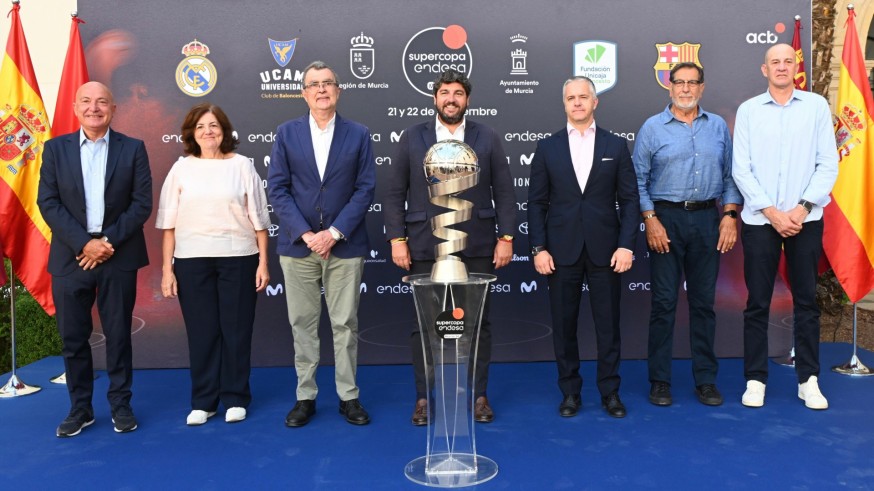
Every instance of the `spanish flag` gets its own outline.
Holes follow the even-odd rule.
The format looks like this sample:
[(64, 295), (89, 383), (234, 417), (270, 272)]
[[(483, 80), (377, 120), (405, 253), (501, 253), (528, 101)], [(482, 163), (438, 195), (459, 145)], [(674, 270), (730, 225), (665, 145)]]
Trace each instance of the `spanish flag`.
[(833, 203), (824, 209), (825, 215), (823, 246), (837, 278), (852, 303), (857, 302), (874, 288), (874, 117), (874, 101), (868, 81), (863, 57), (854, 20), (855, 12), (849, 7), (846, 34), (842, 57), (837, 102), (835, 109), (835, 131), (839, 154), (839, 174), (831, 195)]
[(0, 72), (0, 227), (2, 255), (10, 257), (14, 272), (31, 294), (50, 315), (56, 313), (51, 292), (51, 278), (47, 270), (51, 232), (41, 215), (36, 203), (37, 192), (44, 142), (51, 137), (47, 116), (35, 76), (19, 15), (20, 5), (15, 2), (10, 13), (12, 22)]

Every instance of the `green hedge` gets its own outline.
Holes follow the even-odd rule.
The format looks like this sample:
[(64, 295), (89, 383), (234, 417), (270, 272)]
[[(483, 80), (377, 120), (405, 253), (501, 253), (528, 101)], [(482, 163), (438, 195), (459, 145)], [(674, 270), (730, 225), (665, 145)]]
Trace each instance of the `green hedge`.
[[(38, 303), (16, 279), (15, 301), (16, 339), (16, 346), (17, 368), (26, 365), (48, 356), (60, 355), (62, 347), (61, 340), (57, 330), (55, 318), (46, 314)], [(10, 300), (10, 284), (0, 287), (0, 334), (0, 373), (6, 373), (11, 371)], [(8, 274), (8, 260), (4, 260), (4, 265)]]

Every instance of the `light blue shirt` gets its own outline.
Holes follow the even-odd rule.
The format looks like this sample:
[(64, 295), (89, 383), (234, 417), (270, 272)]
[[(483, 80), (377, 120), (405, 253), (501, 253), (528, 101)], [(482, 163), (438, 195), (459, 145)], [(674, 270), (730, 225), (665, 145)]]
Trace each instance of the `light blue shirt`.
[(107, 163), (109, 128), (103, 136), (94, 141), (89, 140), (85, 135), (84, 131), (80, 129), (80, 151), (85, 197), (87, 229), (89, 233), (102, 233), (105, 205), (104, 199), (106, 167)]
[(633, 158), (638, 184), (641, 212), (655, 209), (652, 201), (706, 201), (719, 198), (723, 205), (742, 203), (741, 195), (731, 175), (732, 159), (732, 145), (728, 128), (723, 118), (698, 107), (698, 113), (691, 125), (677, 119), (672, 113), (670, 103), (664, 111), (649, 118), (639, 130), (635, 144)]
[(837, 177), (838, 158), (831, 112), (825, 99), (817, 94), (795, 90), (786, 105), (779, 105), (768, 92), (747, 100), (738, 108), (734, 131), (733, 162), (732, 175), (746, 202), (741, 215), (743, 222), (752, 225), (766, 225), (770, 223), (760, 210), (772, 206), (787, 213), (803, 199), (815, 205), (805, 222), (822, 219), (823, 208), (830, 202), (830, 193)]

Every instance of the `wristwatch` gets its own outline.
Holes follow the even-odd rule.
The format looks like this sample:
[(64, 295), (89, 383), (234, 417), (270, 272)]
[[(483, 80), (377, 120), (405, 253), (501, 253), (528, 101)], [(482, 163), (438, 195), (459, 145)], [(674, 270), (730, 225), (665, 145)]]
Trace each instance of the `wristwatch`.
[(802, 199), (797, 203), (802, 206), (806, 209), (808, 213), (811, 213), (813, 209), (814, 205), (813, 203)]
[(531, 256), (535, 256), (546, 249), (545, 248), (544, 246), (535, 246), (531, 248)]
[(737, 219), (738, 218), (738, 214), (736, 210), (728, 210), (724, 212), (724, 216), (727, 216), (733, 219)]

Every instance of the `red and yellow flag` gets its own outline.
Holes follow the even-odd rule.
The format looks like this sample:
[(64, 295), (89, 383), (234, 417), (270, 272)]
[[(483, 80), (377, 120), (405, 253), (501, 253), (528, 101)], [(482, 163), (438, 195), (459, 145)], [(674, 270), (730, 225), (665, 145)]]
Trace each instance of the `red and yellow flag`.
[(51, 130), (53, 135), (58, 136), (76, 131), (80, 128), (80, 124), (73, 110), (76, 92), (80, 86), (89, 81), (89, 77), (78, 25), (84, 22), (74, 13), (72, 17), (72, 22), (67, 54), (65, 58)]
[(795, 24), (794, 33), (791, 45), (796, 54), (796, 58), (797, 72), (794, 78), (795, 89), (807, 91), (808, 87), (804, 62), (804, 57), (800, 38), (801, 25), (800, 16), (795, 16)]
[(0, 227), (2, 254), (10, 258), (16, 275), (49, 315), (56, 313), (51, 293), (51, 278), (47, 270), (51, 231), (41, 215), (36, 202), (44, 142), (51, 137), (47, 116), (35, 76), (19, 15), (20, 5), (15, 3), (10, 13), (12, 22), (0, 73)]
[(874, 100), (869, 84), (854, 20), (855, 12), (850, 8), (842, 57), (836, 111), (835, 133), (839, 152), (839, 174), (831, 195), (833, 203), (825, 208), (825, 216), (823, 246), (837, 278), (851, 301), (855, 303), (874, 288), (874, 117)]

